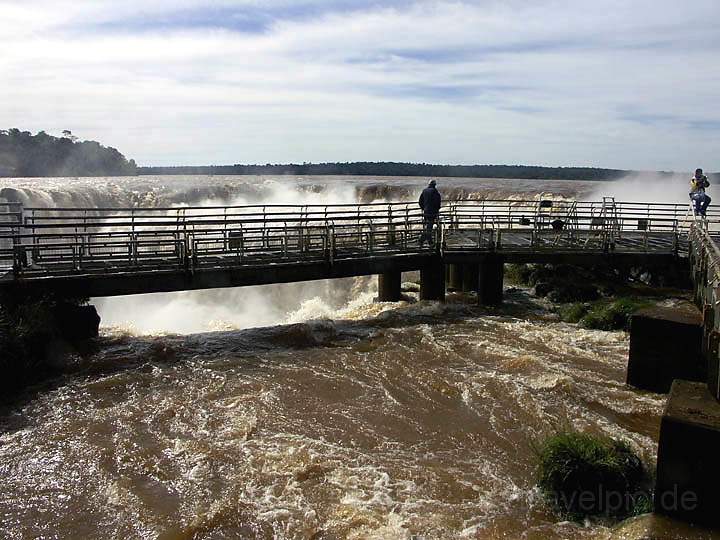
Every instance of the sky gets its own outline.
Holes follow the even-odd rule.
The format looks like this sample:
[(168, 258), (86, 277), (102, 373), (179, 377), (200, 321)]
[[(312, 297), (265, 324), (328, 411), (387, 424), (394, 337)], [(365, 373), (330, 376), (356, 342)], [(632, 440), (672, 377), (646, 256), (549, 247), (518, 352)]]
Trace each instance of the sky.
[(558, 166), (591, 166), (644, 170), (720, 170), (720, 0), (478, 0), (474, 1), (352, 0), (121, 0), (0, 0), (0, 127), (59, 134), (67, 128), (76, 136), (113, 146), (142, 165), (183, 165), (349, 161), (397, 161), (464, 164), (528, 164)]

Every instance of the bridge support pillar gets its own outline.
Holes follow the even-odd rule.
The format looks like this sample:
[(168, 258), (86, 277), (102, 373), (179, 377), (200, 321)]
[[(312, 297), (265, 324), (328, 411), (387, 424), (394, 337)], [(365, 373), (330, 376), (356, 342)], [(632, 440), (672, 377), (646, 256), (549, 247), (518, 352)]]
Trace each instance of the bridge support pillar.
[(720, 445), (720, 405), (709, 392), (706, 383), (677, 380), (673, 383), (661, 423), (657, 463), (657, 480), (654, 499), (655, 512), (691, 522), (714, 527), (720, 527), (720, 514), (717, 510), (720, 506), (720, 462), (716, 452)]
[(720, 333), (716, 328), (716, 307), (711, 304), (705, 304), (703, 307), (703, 337), (701, 350), (702, 354), (705, 359), (706, 373), (706, 378), (710, 392), (720, 401)]
[(383, 302), (398, 302), (401, 298), (401, 279), (402, 273), (399, 271), (390, 271), (378, 275), (378, 301)]
[(647, 308), (636, 313), (631, 317), (630, 342), (626, 382), (631, 386), (659, 393), (668, 393), (674, 379), (705, 380), (705, 363), (701, 350), (703, 339), (703, 318), (695, 308)]
[(421, 282), (420, 287), (420, 300), (430, 300), (445, 301), (445, 269), (442, 261), (439, 257), (421, 268), (420, 273)]
[(479, 278), (477, 282), (478, 298), (478, 304), (483, 305), (497, 305), (502, 303), (503, 295), (504, 261), (502, 255), (493, 254), (484, 258), (479, 265)]
[(447, 283), (449, 289), (457, 291), (460, 291), (464, 289), (463, 284), (463, 275), (464, 265), (454, 263), (447, 265), (448, 270)]
[(463, 292), (477, 291), (479, 286), (479, 281), (480, 269), (478, 264), (464, 264), (462, 267), (462, 288)]

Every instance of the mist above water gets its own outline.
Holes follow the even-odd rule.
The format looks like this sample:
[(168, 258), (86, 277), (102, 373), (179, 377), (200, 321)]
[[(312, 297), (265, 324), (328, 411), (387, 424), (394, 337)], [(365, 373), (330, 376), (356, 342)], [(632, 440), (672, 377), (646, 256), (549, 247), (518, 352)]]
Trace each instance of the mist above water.
[(599, 200), (603, 197), (614, 197), (616, 202), (670, 203), (674, 204), (689, 205), (689, 183), (691, 174), (684, 175), (679, 173), (670, 175), (647, 173), (630, 174), (619, 181), (600, 183), (597, 187), (586, 199), (591, 200)]

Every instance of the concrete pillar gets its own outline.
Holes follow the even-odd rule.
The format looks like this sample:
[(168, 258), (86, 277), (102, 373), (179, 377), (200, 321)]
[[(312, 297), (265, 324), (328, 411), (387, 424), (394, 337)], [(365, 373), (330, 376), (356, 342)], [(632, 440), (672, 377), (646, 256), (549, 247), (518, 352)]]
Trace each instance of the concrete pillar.
[(478, 290), (479, 277), (479, 264), (463, 264), (462, 267), (462, 288), (463, 292), (469, 292)]
[(707, 303), (703, 305), (702, 310), (703, 337), (702, 350), (703, 355), (706, 355), (708, 351), (708, 337), (715, 327), (715, 311), (712, 305)]
[(705, 380), (705, 364), (701, 350), (703, 339), (703, 319), (698, 310), (691, 306), (673, 308), (649, 308), (638, 311), (631, 317), (630, 340), (630, 347), (626, 381), (631, 386), (659, 393), (667, 393), (674, 379)]
[(494, 254), (482, 259), (479, 265), (478, 296), (478, 304), (483, 305), (497, 305), (502, 303), (503, 293), (504, 265), (503, 256)]
[(716, 328), (716, 315), (715, 306), (706, 303), (703, 307), (702, 323), (703, 327), (703, 334), (701, 351), (704, 359), (704, 364), (706, 368), (707, 381), (711, 394), (720, 400), (720, 380), (719, 376), (720, 370), (718, 350), (720, 343), (720, 336)]
[(448, 270), (447, 280), (448, 288), (457, 291), (463, 290), (463, 273), (464, 265), (456, 264), (450, 264), (446, 266)]
[(661, 423), (657, 464), (657, 479), (654, 497), (655, 512), (691, 522), (720, 528), (720, 489), (720, 460), (717, 455), (720, 444), (720, 405), (709, 392), (705, 383), (677, 380), (673, 383)]
[(401, 277), (402, 275), (400, 271), (391, 271), (378, 275), (378, 301), (385, 302), (395, 302), (401, 300)]
[(705, 352), (705, 357), (707, 360), (706, 366), (707, 370), (707, 382), (709, 390), (716, 399), (720, 400), (720, 332), (713, 330), (706, 336), (707, 349)]
[(420, 273), (421, 279), (420, 300), (432, 300), (445, 301), (445, 273), (443, 261), (438, 257), (420, 269)]

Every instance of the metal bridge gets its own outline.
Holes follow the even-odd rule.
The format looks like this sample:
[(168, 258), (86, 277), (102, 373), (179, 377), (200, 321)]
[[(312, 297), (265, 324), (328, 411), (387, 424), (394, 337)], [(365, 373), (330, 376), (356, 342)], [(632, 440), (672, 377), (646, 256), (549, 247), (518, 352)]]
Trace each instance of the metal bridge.
[(419, 270), (430, 264), (473, 263), (492, 258), (506, 262), (579, 261), (588, 262), (599, 257), (634, 258), (682, 257), (688, 255), (688, 235), (698, 222), (687, 205), (625, 202), (608, 198), (598, 201), (550, 200), (488, 200), (447, 202), (432, 230), (432, 242), (421, 243), (424, 228), (423, 217), (415, 203), (387, 203), (340, 205), (274, 205), (155, 208), (25, 208), (18, 203), (0, 202), (0, 289), (25, 288), (60, 289), (85, 296), (101, 296), (273, 283)]

